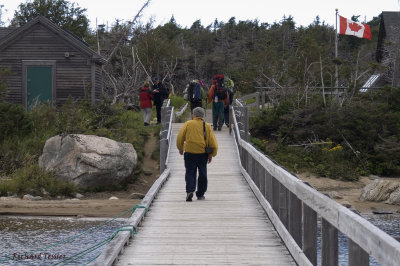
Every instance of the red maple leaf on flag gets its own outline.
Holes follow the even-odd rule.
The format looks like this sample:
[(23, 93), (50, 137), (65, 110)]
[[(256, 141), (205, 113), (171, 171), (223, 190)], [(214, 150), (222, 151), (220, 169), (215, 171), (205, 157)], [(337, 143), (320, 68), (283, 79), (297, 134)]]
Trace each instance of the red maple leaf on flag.
[(349, 23), (349, 28), (352, 30), (350, 31), (357, 32), (361, 29), (363, 28), (358, 24), (354, 22), (353, 23)]

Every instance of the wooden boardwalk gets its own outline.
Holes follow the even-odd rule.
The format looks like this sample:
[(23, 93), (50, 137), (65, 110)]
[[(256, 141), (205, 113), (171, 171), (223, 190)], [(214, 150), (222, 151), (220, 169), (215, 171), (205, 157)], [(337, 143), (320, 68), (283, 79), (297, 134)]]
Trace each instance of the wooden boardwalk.
[(183, 124), (173, 124), (173, 135), (168, 166), (171, 170), (170, 176), (154, 201), (140, 228), (130, 244), (118, 258), (117, 265), (297, 265), (294, 261), (273, 227), (240, 171), (239, 160), (233, 139), (225, 126), (221, 132), (215, 132), (219, 146), (218, 154), (208, 166), (208, 190), (205, 195), (205, 201), (198, 201), (195, 196), (192, 202), (186, 202), (183, 156), (179, 155), (175, 145), (177, 133)]

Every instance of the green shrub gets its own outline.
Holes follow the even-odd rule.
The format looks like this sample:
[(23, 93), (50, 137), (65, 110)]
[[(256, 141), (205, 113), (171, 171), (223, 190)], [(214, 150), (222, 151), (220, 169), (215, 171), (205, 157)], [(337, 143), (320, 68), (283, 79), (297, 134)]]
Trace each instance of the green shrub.
[(179, 96), (174, 96), (170, 98), (170, 106), (173, 106), (175, 109), (175, 111), (185, 104), (187, 102), (183, 97)]
[(27, 115), (24, 109), (21, 105), (17, 105), (6, 103), (0, 103), (0, 141), (2, 141), (6, 138), (11, 137), (22, 137), (30, 133), (32, 129), (32, 124)]
[(10, 179), (2, 180), (0, 182), (0, 192), (2, 196), (6, 196), (8, 192), (9, 193), (13, 194), (15, 193), (21, 196), (28, 193), (33, 195), (37, 195), (44, 196), (44, 191), (48, 192), (50, 196), (55, 196), (59, 195), (72, 196), (75, 191), (76, 193), (76, 187), (72, 184), (55, 178), (53, 173), (47, 172), (42, 168), (37, 165), (30, 165), (21, 168), (16, 171), (12, 174)]

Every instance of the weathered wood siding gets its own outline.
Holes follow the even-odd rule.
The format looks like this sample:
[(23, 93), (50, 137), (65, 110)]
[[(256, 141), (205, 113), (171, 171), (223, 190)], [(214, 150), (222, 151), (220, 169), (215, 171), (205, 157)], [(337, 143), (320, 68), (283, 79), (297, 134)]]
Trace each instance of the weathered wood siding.
[[(55, 97), (57, 106), (61, 104), (70, 96), (77, 98), (90, 97), (92, 84), (91, 77), (91, 68), (90, 55), (85, 55), (62, 38), (39, 23), (34, 26), (28, 31), (22, 34), (20, 38), (14, 41), (0, 53), (0, 67), (6, 67), (10, 69), (13, 74), (7, 81), (8, 87), (8, 101), (13, 103), (24, 104), (23, 94), (22, 73), (22, 60), (56, 60), (56, 93)], [(99, 66), (96, 69), (96, 92), (101, 89), (101, 70)], [(69, 53), (69, 57), (65, 57), (65, 52)], [(96, 97), (100, 95), (100, 93), (96, 93)]]
[(96, 64), (95, 69), (95, 96), (96, 102), (101, 100), (101, 97), (103, 93), (103, 87), (102, 89), (103, 83), (102, 71), (102, 67), (100, 64)]

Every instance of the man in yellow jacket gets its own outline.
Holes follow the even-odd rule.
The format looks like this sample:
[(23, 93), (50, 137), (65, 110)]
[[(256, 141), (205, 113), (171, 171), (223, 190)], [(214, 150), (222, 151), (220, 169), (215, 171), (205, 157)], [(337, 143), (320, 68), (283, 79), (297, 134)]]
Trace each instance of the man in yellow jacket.
[[(207, 189), (207, 163), (212, 162), (212, 157), (216, 156), (218, 148), (218, 144), (210, 125), (204, 121), (205, 111), (202, 107), (197, 107), (193, 109), (192, 116), (193, 119), (184, 123), (178, 134), (176, 144), (181, 155), (184, 155), (184, 159), (186, 171), (185, 175), (186, 187), (186, 201), (192, 201), (193, 196), (196, 189), (196, 179), (197, 169), (199, 170), (199, 174), (197, 182), (197, 188), (196, 195), (198, 200), (205, 200), (204, 194)], [(208, 153), (206, 151), (206, 147), (212, 148), (212, 152)]]

